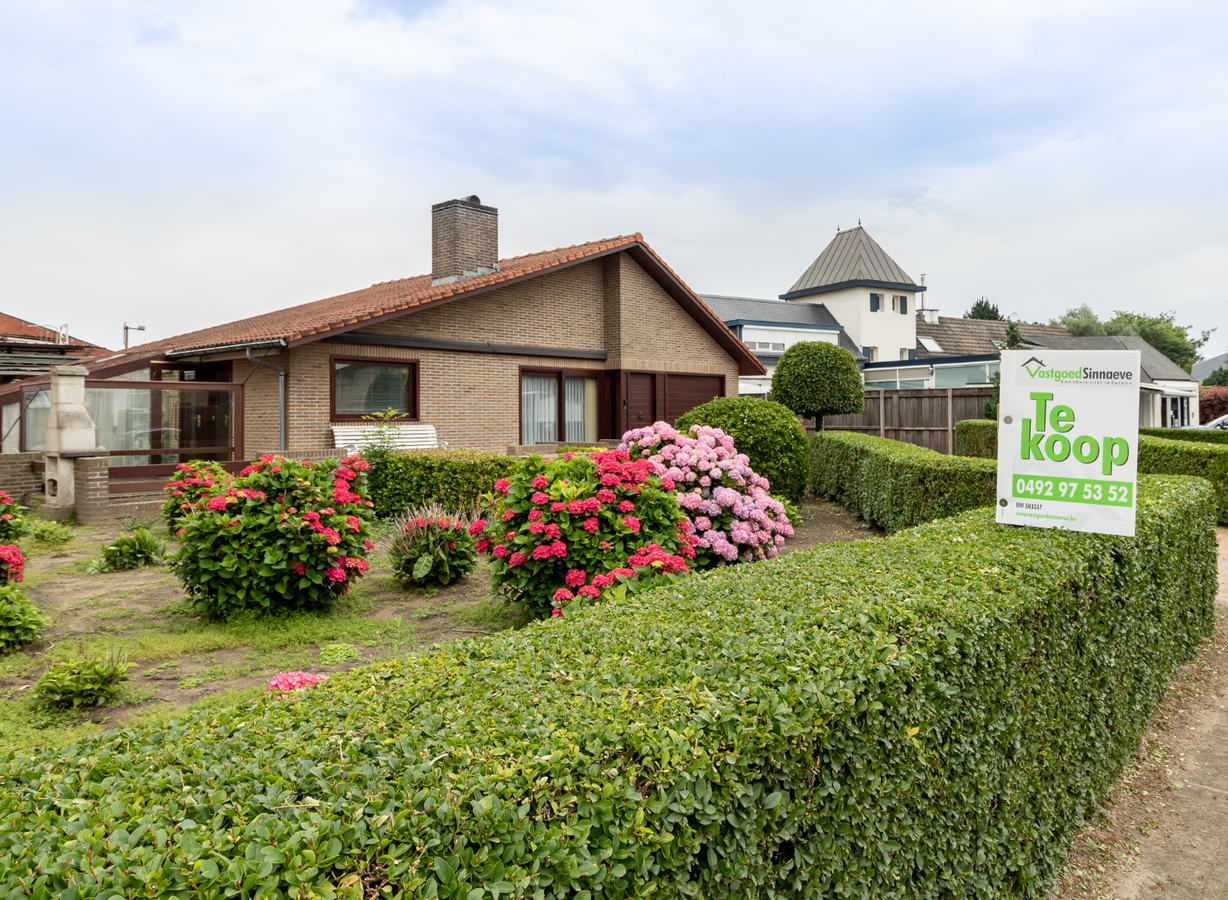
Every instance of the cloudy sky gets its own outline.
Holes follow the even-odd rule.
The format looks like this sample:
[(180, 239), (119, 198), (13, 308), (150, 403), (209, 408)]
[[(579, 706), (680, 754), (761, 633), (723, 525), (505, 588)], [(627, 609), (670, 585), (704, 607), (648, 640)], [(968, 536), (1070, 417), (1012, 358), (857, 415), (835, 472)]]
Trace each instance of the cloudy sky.
[(772, 297), (786, 290), (840, 228), (861, 223), (912, 276), (927, 275), (929, 304), (958, 316), (980, 295), (1025, 320), (1045, 320), (1083, 302), (1097, 310), (1176, 311), (1181, 324), (1218, 329), (1203, 354), (1227, 350), (1228, 161), (1228, 3), (1188, 0), (944, 0), (768, 3), (529, 0), (497, 4), (456, 0), (218, 0), (202, 3), (5, 1), (0, 18), (0, 309), (116, 348), (125, 319), (153, 339), (430, 270), (429, 204), (472, 193), (500, 209), (501, 255), (508, 256), (637, 231), (698, 291)]

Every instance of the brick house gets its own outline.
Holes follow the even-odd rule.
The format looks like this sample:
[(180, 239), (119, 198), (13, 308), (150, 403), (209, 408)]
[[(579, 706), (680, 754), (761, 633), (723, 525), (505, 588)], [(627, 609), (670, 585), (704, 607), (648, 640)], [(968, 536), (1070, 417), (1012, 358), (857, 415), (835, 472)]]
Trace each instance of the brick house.
[[(675, 417), (716, 396), (737, 396), (739, 376), (763, 374), (761, 362), (637, 234), (499, 261), (497, 210), (468, 197), (432, 206), (432, 272), (142, 345), (89, 363), (91, 378), (155, 381), (243, 383), (241, 455), (334, 446), (331, 425), (364, 422), (363, 416), (393, 407), (406, 421), (431, 425), (447, 445), (503, 451), (515, 445), (617, 438), (629, 427)], [(37, 423), (23, 437), (22, 450), (35, 450)], [(199, 433), (191, 440), (151, 445), (165, 447), (208, 442)]]

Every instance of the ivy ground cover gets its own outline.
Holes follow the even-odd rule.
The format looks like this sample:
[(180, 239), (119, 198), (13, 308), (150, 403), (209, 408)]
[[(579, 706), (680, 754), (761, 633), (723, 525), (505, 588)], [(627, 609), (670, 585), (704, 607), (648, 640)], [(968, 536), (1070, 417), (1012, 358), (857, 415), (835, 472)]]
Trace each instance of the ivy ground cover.
[(1143, 477), (1136, 539), (995, 527), (989, 510), (976, 510), (879, 541), (813, 549), (751, 566), (729, 567), (495, 638), (462, 641), (410, 659), (373, 665), (287, 696), (196, 716), (179, 724), (90, 739), (60, 751), (7, 761), (0, 770), (0, 896), (498, 897), (1041, 896), (1073, 826), (1105, 794), (1133, 747), (1171, 671), (1210, 629), (1216, 576), (1211, 490), (1198, 479)]

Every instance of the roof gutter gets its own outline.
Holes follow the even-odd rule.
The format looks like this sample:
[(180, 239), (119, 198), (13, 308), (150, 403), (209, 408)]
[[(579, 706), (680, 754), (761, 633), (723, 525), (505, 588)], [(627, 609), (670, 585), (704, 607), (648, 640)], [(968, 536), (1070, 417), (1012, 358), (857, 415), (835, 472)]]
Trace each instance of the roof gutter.
[[(278, 373), (279, 423), (279, 451), (284, 454), (287, 449), (287, 413), (286, 390), (286, 373), (285, 369), (267, 362), (262, 359), (257, 359), (253, 354), (251, 346), (247, 346), (245, 350), (246, 358), (254, 364), (270, 369)], [(284, 341), (279, 342), (284, 346)]]
[(244, 342), (201, 348), (166, 352), (162, 355), (168, 358), (174, 358), (243, 350), (248, 351), (250, 360), (250, 350), (269, 347), (286, 347), (288, 342), (284, 339), (269, 340), (249, 342)]

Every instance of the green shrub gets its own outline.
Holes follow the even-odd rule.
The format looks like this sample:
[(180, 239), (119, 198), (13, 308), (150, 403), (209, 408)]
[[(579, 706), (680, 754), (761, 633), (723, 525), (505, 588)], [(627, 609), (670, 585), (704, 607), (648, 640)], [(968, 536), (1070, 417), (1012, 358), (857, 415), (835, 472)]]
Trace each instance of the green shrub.
[(955, 426), (954, 445), (955, 456), (983, 458), (996, 460), (998, 452), (997, 439), (997, 420), (975, 419), (958, 421)]
[(265, 455), (259, 462), (245, 468), (225, 491), (212, 497), (182, 520), (179, 548), (171, 560), (190, 606), (212, 617), (225, 618), (244, 610), (263, 612), (327, 608), (370, 568), (366, 556), (374, 545), (369, 539), (370, 502), (366, 495), (367, 462), (358, 455), (315, 463)]
[(67, 526), (59, 522), (48, 520), (35, 520), (28, 523), (30, 536), (34, 543), (46, 547), (61, 547), (71, 542), (74, 537), (73, 531)]
[(1213, 444), (1221, 444), (1228, 445), (1228, 431), (1216, 429), (1145, 428), (1140, 428), (1139, 433), (1146, 436), (1174, 440)]
[(1173, 475), (1191, 475), (1207, 479), (1211, 484), (1215, 493), (1219, 524), (1228, 525), (1228, 446), (1144, 436), (1140, 436), (1138, 467), (1139, 473)]
[(127, 657), (108, 650), (103, 657), (77, 657), (57, 664), (48, 669), (35, 684), (33, 691), (36, 698), (45, 705), (57, 707), (88, 707), (104, 705), (114, 700), (128, 679), (128, 671), (134, 666), (127, 661)]
[(754, 397), (717, 398), (695, 408), (678, 419), (673, 426), (684, 433), (693, 425), (707, 425), (721, 429), (733, 438), (738, 452), (746, 454), (754, 471), (769, 481), (771, 494), (797, 503), (805, 494), (809, 463), (809, 451), (805, 431), (794, 412), (781, 404)]
[(834, 500), (856, 515), (876, 526), (892, 532), (980, 506), (993, 505), (996, 495), (996, 462), (989, 460), (950, 457), (931, 450), (883, 438), (850, 432), (828, 431), (811, 435), (811, 468), (810, 491), (818, 496)]
[(1193, 479), (1143, 478), (1137, 539), (994, 525), (989, 510), (978, 510), (878, 541), (835, 544), (686, 578), (670, 586), (495, 637), (462, 641), (341, 674), (307, 691), (192, 715), (179, 723), (89, 737), (68, 748), (0, 761), (0, 896), (55, 897), (78, 886), (119, 896), (356, 896), (387, 883), (407, 897), (660, 897), (1041, 897), (1065, 856), (1070, 832), (1107, 796), (1179, 661), (1212, 629), (1216, 553), (1208, 489)]
[(373, 479), (372, 494), (377, 514), (381, 516), (397, 515), (412, 507), (421, 507), (436, 503), (453, 512), (474, 511), (482, 504), (482, 495), (492, 492), (496, 481), (511, 474), (519, 463), (519, 458), (484, 451), (460, 449), (455, 450), (437, 449), (389, 452), (373, 470), (378, 473)]
[(389, 555), (394, 574), (401, 581), (420, 586), (432, 583), (447, 584), (454, 580), (465, 577), (473, 571), (477, 562), (476, 542), (470, 528), (485, 528), (447, 514), (439, 504), (410, 511), (397, 521), (397, 533), (392, 542)]
[[(1216, 433), (1196, 430), (1162, 429), (1140, 428), (1138, 467), (1139, 474), (1191, 475), (1204, 478), (1211, 482), (1217, 499), (1218, 517), (1221, 524), (1228, 524), (1228, 446), (1222, 446), (1220, 441), (1207, 442), (1204, 438), (1194, 436)], [(997, 422), (964, 421), (956, 425), (956, 450), (958, 454), (971, 456), (986, 455), (996, 460), (997, 452)]]
[(833, 343), (808, 341), (794, 344), (783, 353), (773, 373), (770, 397), (804, 418), (815, 418), (817, 427), (821, 430), (823, 417), (827, 415), (861, 413), (864, 408), (864, 385), (854, 357), (850, 352)]
[(32, 603), (21, 589), (12, 584), (0, 585), (0, 652), (10, 651), (35, 639), (39, 633), (51, 623), (48, 617)]
[(143, 528), (136, 528), (130, 536), (122, 536), (110, 544), (102, 548), (100, 557), (89, 564), (88, 571), (95, 573), (125, 571), (156, 564), (165, 558), (165, 543)]
[(1199, 388), (1199, 414), (1200, 424), (1205, 424), (1224, 415), (1228, 414), (1228, 387), (1211, 386)]

